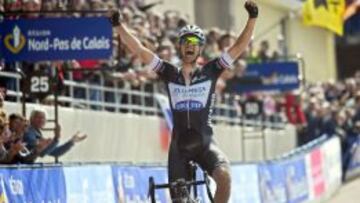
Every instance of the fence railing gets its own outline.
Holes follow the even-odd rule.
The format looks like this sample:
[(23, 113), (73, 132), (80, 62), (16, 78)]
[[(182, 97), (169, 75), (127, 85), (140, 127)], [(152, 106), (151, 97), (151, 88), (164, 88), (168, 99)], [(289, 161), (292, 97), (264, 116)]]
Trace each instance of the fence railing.
[[(58, 101), (61, 105), (74, 108), (89, 109), (100, 111), (106, 111), (122, 113), (134, 113), (142, 115), (160, 115), (162, 114), (154, 95), (160, 92), (159, 85), (157, 82), (140, 84), (138, 88), (134, 89), (125, 82), (123, 86), (120, 87), (116, 81), (110, 82), (113, 84), (105, 86), (105, 78), (99, 73), (99, 79), (95, 82), (88, 81), (80, 82), (74, 81), (71, 77), (67, 80), (64, 81), (64, 92), (58, 96)], [(256, 119), (246, 119), (240, 116), (232, 101), (233, 97), (225, 93), (222, 97), (221, 102), (216, 102), (213, 113), (213, 121), (217, 124), (245, 125), (247, 126), (267, 128), (282, 128), (286, 125), (283, 121), (276, 122), (260, 117)], [(0, 71), (0, 80), (7, 80), (7, 99), (14, 102), (21, 102), (22, 94), (20, 85), (21, 77), (18, 73)], [(41, 102), (54, 102), (54, 96), (50, 95)], [(31, 102), (39, 103), (40, 101), (31, 98), (27, 100)]]

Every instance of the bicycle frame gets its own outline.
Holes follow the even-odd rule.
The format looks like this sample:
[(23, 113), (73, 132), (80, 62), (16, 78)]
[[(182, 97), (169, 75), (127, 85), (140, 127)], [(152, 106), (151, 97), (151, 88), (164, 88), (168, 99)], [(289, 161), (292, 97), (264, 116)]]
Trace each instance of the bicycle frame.
[[(209, 184), (210, 186), (210, 181), (207, 173), (205, 171), (203, 174), (203, 180), (196, 181), (196, 167), (195, 165), (191, 165), (193, 170), (193, 180), (189, 181), (184, 181), (184, 186), (188, 187), (186, 188), (193, 187), (194, 194), (194, 198), (197, 198), (197, 186), (205, 184), (207, 192), (208, 197), (211, 203), (214, 203), (214, 200), (210, 190)], [(177, 187), (176, 182), (174, 183), (159, 184), (155, 184), (155, 181), (153, 177), (151, 177), (153, 176), (149, 177), (149, 189), (148, 196), (150, 196), (151, 203), (156, 203), (155, 195), (155, 191), (159, 189), (165, 189), (170, 188)]]

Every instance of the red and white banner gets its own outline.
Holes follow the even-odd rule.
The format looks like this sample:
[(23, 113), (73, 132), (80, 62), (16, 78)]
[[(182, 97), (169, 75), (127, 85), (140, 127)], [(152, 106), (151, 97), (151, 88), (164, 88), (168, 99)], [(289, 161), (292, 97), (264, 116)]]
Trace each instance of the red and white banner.
[(310, 199), (316, 199), (324, 194), (325, 190), (324, 167), (323, 169), (323, 156), (322, 152), (320, 148), (316, 148), (306, 155), (306, 165), (308, 177), (309, 189), (309, 195)]

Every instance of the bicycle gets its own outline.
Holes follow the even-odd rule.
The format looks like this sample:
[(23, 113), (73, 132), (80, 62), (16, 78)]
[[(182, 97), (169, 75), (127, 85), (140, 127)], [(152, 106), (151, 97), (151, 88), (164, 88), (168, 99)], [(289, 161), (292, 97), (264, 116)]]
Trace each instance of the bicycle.
[[(176, 194), (174, 195), (178, 197), (177, 199), (172, 199), (173, 203), (199, 203), (201, 202), (197, 199), (198, 195), (197, 186), (205, 184), (206, 188), (207, 195), (211, 203), (214, 203), (214, 200), (210, 190), (210, 180), (206, 171), (203, 174), (203, 180), (196, 181), (196, 174), (197, 166), (194, 162), (189, 162), (189, 165), (191, 169), (192, 175), (192, 179), (191, 181), (187, 181), (184, 179), (179, 179), (174, 182), (170, 183), (160, 184), (155, 184), (155, 181), (153, 177), (149, 177), (149, 187), (148, 196), (150, 196), (151, 202), (152, 203), (156, 203), (155, 196), (155, 191), (159, 189), (171, 189)], [(190, 188), (193, 187), (193, 199), (191, 196), (189, 192), (188, 188)]]

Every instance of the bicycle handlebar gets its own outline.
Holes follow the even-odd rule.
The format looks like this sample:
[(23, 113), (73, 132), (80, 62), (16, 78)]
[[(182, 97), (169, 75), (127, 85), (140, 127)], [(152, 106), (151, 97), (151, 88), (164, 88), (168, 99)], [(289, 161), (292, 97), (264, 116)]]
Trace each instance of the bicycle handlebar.
[(204, 172), (203, 175), (204, 180), (196, 181), (196, 166), (197, 165), (192, 162), (188, 162), (192, 170), (192, 176), (193, 180), (189, 181), (187, 181), (179, 179), (181, 181), (179, 182), (177, 181), (169, 183), (163, 184), (155, 184), (154, 178), (151, 176), (149, 179), (149, 188), (148, 195), (151, 199), (151, 203), (155, 203), (155, 190), (160, 189), (164, 189), (168, 188), (170, 189), (174, 189), (178, 187), (186, 187), (195, 186), (194, 189), (194, 194), (196, 198), (197, 196), (197, 188), (196, 186), (205, 184), (204, 185), (206, 186), (206, 191), (209, 199), (211, 203), (215, 203), (209, 187), (210, 181), (207, 172)]
[[(176, 186), (176, 184), (168, 183), (166, 184), (155, 184), (153, 185), (154, 189), (160, 189), (171, 188), (172, 186)], [(194, 186), (199, 185), (206, 184), (206, 181), (204, 180), (200, 181), (187, 181), (185, 182), (185, 186)]]

